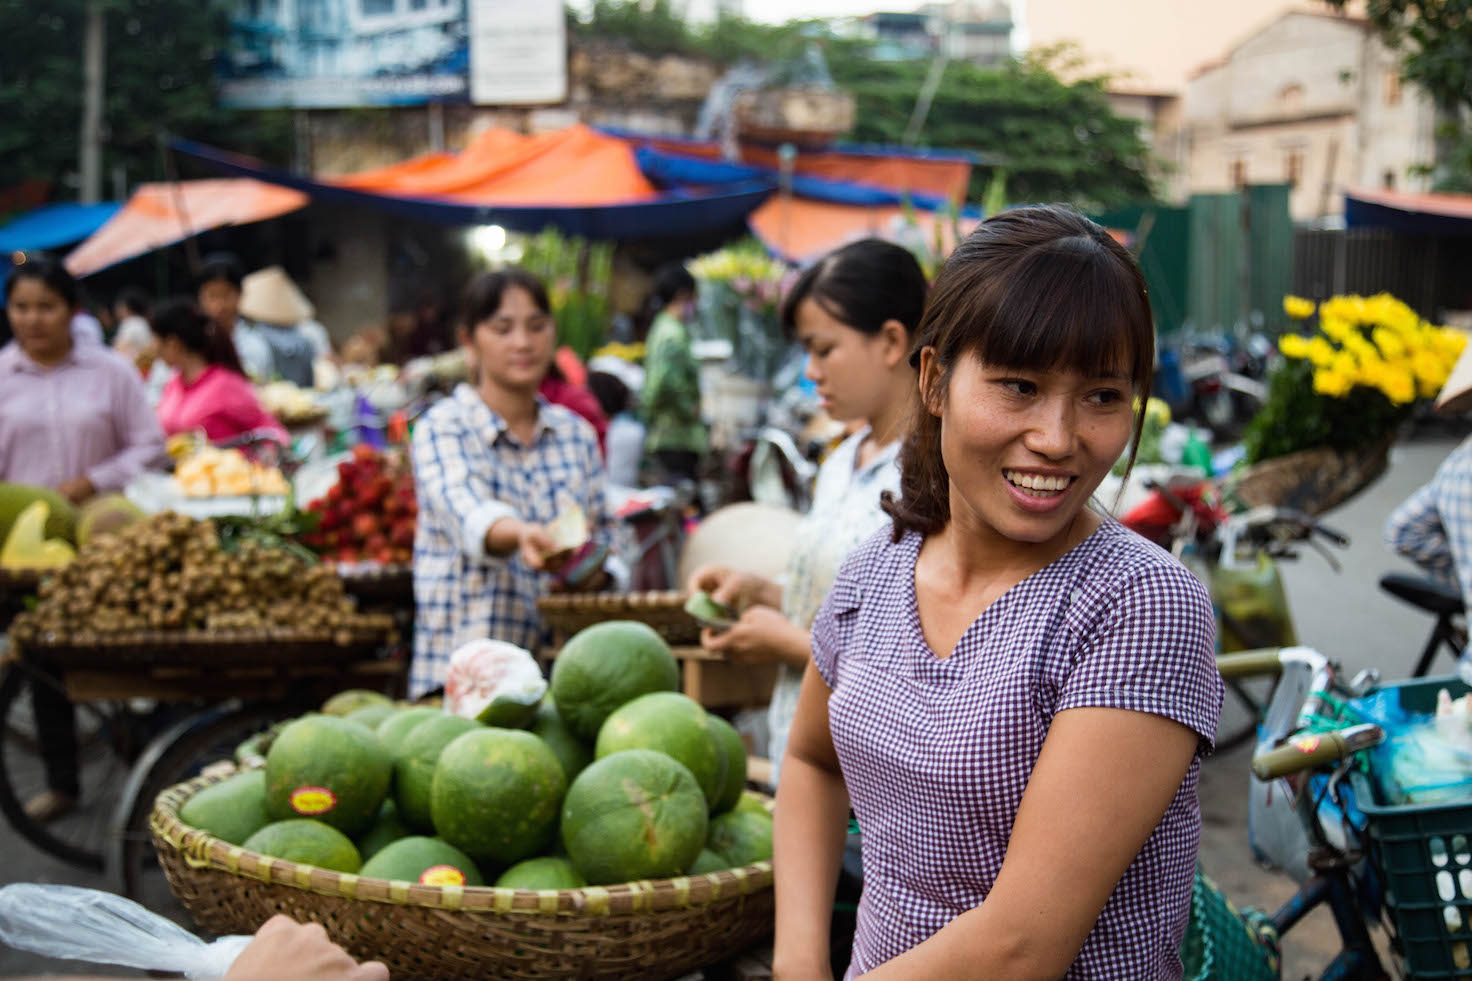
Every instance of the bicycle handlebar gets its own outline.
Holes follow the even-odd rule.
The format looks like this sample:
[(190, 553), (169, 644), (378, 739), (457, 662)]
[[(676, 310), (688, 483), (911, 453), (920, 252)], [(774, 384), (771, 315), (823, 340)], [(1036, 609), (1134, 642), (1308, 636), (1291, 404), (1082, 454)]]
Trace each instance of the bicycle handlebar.
[(1294, 737), (1282, 746), (1254, 755), (1251, 766), (1255, 777), (1265, 781), (1337, 762), (1357, 752), (1374, 747), (1385, 739), (1384, 730), (1378, 725), (1367, 723), (1326, 732), (1302, 734)]
[(1219, 672), (1224, 678), (1233, 679), (1282, 674), (1282, 666), (1280, 655), (1280, 648), (1260, 648), (1217, 655), (1216, 661)]

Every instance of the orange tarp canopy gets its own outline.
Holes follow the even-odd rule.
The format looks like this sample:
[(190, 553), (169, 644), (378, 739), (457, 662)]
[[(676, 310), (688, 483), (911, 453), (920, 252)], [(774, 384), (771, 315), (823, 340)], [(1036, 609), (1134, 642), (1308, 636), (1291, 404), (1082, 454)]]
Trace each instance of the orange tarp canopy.
[(433, 153), (387, 167), (336, 178), (323, 178), (324, 182), (361, 191), (411, 197), (435, 197), (463, 204), (589, 206), (625, 203), (656, 197), (656, 188), (642, 175), (629, 144), (579, 124), (561, 130), (525, 136), (505, 129), (492, 129), (481, 133), (459, 154)]
[(309, 202), (305, 193), (247, 178), (222, 178), (169, 183), (141, 184), (116, 215), (66, 257), (65, 266), (76, 276), (85, 276), (123, 261), (166, 246), (212, 228), (256, 222), (298, 210)]
[(870, 236), (894, 240), (913, 235), (928, 244), (934, 243), (939, 231), (944, 255), (956, 245), (956, 229), (963, 237), (975, 227), (980, 219), (942, 215), (913, 209), (907, 214), (900, 206), (872, 207), (824, 202), (796, 197), (773, 196), (749, 216), (748, 223), (754, 234), (774, 253), (799, 264), (806, 264), (851, 241)]

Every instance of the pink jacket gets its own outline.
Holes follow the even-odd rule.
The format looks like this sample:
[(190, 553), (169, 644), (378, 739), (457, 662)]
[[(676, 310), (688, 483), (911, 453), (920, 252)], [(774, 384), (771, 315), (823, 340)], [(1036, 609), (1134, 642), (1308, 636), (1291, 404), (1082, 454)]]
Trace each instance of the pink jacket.
[(220, 443), (259, 429), (270, 432), (287, 445), (290, 439), (281, 424), (261, 406), (250, 383), (244, 376), (217, 365), (210, 365), (192, 384), (186, 385), (178, 373), (165, 384), (157, 409), (158, 418), (167, 435), (202, 428), (210, 442)]

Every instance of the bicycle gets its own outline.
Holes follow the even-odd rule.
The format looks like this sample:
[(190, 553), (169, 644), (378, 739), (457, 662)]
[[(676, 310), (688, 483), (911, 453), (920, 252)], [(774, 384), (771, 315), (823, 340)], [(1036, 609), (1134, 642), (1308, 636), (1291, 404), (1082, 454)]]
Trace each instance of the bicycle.
[(1421, 677), (1426, 674), (1438, 651), (1445, 647), (1452, 658), (1457, 660), (1468, 645), (1468, 640), (1463, 597), (1455, 587), (1436, 579), (1401, 573), (1388, 573), (1378, 581), (1381, 588), (1392, 595), (1435, 616), (1431, 632), (1412, 673), (1412, 677)]

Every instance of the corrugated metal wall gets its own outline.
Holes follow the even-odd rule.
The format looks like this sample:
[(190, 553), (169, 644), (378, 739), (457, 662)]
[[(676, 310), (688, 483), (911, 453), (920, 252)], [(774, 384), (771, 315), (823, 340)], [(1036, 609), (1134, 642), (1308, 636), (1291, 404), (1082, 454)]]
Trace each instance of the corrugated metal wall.
[(1437, 319), (1447, 310), (1472, 310), (1472, 238), (1427, 237), (1407, 235), (1380, 228), (1354, 228), (1345, 230), (1299, 230), (1295, 233), (1293, 292), (1317, 301), (1342, 292), (1371, 295), (1388, 290), (1429, 319)]

